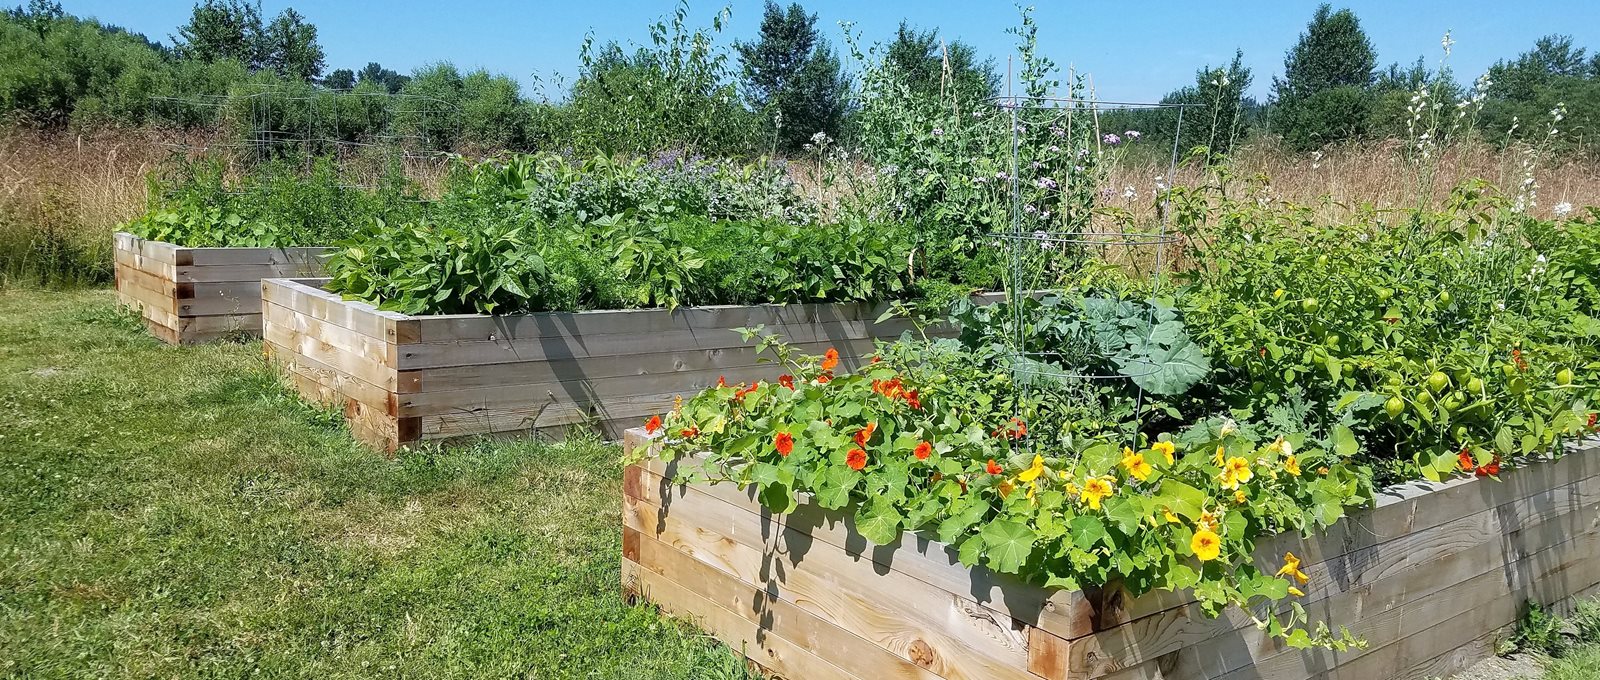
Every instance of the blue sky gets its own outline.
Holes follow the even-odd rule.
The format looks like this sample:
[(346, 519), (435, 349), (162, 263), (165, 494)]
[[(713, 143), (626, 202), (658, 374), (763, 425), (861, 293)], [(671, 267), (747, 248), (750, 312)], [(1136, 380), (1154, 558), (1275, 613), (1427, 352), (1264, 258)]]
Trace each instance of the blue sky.
[[(583, 0), (577, 2), (392, 0), (382, 2), (262, 0), (266, 15), (292, 5), (317, 25), (330, 68), (358, 68), (372, 60), (402, 72), (433, 61), (448, 60), (465, 67), (482, 67), (519, 78), (528, 94), (536, 74), (548, 81), (555, 72), (570, 78), (578, 70), (577, 52), (585, 34), (626, 43), (647, 40), (647, 24), (673, 10), (673, 1)], [(1264, 98), (1284, 56), (1316, 7), (1316, 2), (1257, 0), (1218, 2), (1125, 0), (1121, 2), (1041, 2), (1036, 5), (1043, 51), (1064, 66), (1070, 64), (1092, 75), (1100, 99), (1148, 101), (1191, 81), (1196, 68), (1228, 60), (1237, 46), (1256, 73), (1252, 94)], [(1451, 29), (1456, 43), (1449, 63), (1461, 81), (1470, 82), (1496, 60), (1527, 50), (1538, 36), (1553, 33), (1571, 34), (1579, 45), (1600, 47), (1600, 3), (1593, 0), (1463, 0), (1444, 2), (1363, 0), (1339, 3), (1357, 12), (1378, 51), (1380, 64), (1409, 63), (1422, 55), (1435, 64), (1441, 55), (1440, 37)], [(835, 46), (841, 34), (838, 22), (851, 20), (869, 43), (889, 37), (902, 17), (921, 27), (940, 27), (942, 36), (959, 38), (996, 57), (1002, 69), (1014, 42), (1005, 30), (1018, 22), (1015, 3), (943, 0), (900, 2), (805, 0)], [(123, 26), (164, 42), (187, 18), (195, 0), (62, 0), (67, 11)], [(755, 34), (763, 5), (757, 0), (736, 0), (726, 36), (747, 39)], [(724, 3), (697, 1), (691, 6), (691, 22), (704, 26)]]

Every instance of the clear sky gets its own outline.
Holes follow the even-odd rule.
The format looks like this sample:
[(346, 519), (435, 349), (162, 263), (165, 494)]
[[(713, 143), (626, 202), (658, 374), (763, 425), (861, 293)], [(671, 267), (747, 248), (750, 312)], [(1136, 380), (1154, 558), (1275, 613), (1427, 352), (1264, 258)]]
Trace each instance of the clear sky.
[[(578, 67), (577, 52), (586, 32), (600, 41), (641, 42), (648, 38), (648, 24), (672, 11), (675, 2), (631, 0), (463, 0), (390, 0), (383, 2), (315, 0), (262, 0), (268, 17), (291, 5), (317, 25), (330, 70), (342, 67), (357, 69), (372, 60), (403, 73), (431, 61), (448, 60), (467, 68), (481, 67), (518, 78), (529, 95), (536, 75), (548, 81), (553, 73), (571, 79)], [(1251, 93), (1264, 99), (1273, 75), (1281, 72), (1283, 55), (1304, 28), (1317, 3), (1285, 0), (1077, 2), (1036, 2), (1042, 50), (1058, 62), (1092, 74), (1100, 99), (1149, 101), (1192, 81), (1196, 68), (1225, 61), (1240, 47), (1256, 78)], [(1434, 65), (1442, 54), (1439, 38), (1450, 29), (1456, 42), (1449, 62), (1461, 82), (1469, 83), (1495, 61), (1529, 49), (1537, 37), (1555, 32), (1572, 35), (1578, 45), (1600, 47), (1600, 0), (1462, 0), (1454, 1), (1352, 0), (1334, 5), (1354, 9), (1375, 45), (1381, 66), (1396, 61), (1408, 64), (1421, 55)], [(1018, 22), (1015, 3), (945, 0), (898, 2), (804, 0), (834, 44), (839, 45), (840, 21), (853, 21), (868, 43), (888, 38), (901, 19), (968, 42), (997, 59), (1002, 71), (1014, 39), (1004, 31)], [(119, 25), (165, 42), (188, 17), (195, 0), (62, 0), (67, 11)], [(704, 26), (724, 4), (732, 5), (732, 20), (725, 33), (730, 39), (754, 36), (763, 7), (759, 0), (693, 1), (690, 23)]]

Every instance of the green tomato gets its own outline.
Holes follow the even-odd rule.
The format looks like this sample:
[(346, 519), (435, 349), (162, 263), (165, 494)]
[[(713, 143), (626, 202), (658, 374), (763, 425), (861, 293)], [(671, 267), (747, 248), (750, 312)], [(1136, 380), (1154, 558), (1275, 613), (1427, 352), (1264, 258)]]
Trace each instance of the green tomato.
[(1325, 255), (1319, 255), (1316, 259), (1316, 263), (1320, 266), (1326, 266), (1329, 260), (1329, 258)]
[(1503, 364), (1501, 368), (1503, 375), (1509, 378), (1517, 375), (1518, 371), (1515, 365), (1509, 363)]
[(1469, 430), (1464, 426), (1459, 426), (1455, 429), (1454, 434), (1455, 440), (1460, 443), (1466, 443), (1469, 438)]
[(1467, 381), (1467, 391), (1472, 394), (1476, 394), (1480, 395), (1484, 393), (1485, 389), (1485, 384), (1481, 378), (1474, 377)]
[(1447, 291), (1441, 291), (1439, 295), (1439, 302), (1446, 305), (1450, 304), (1452, 298), (1451, 294)]
[(1442, 372), (1436, 371), (1428, 377), (1428, 385), (1431, 390), (1435, 392), (1442, 392), (1450, 385), (1449, 377)]
[(1522, 394), (1528, 389), (1528, 385), (1524, 379), (1520, 377), (1516, 377), (1511, 380), (1508, 385), (1509, 391), (1513, 394)]
[(1336, 333), (1327, 336), (1326, 339), (1327, 346), (1336, 348), (1339, 346), (1342, 339), (1340, 335)]
[(1429, 392), (1425, 390), (1418, 390), (1413, 396), (1413, 401), (1420, 406), (1424, 406), (1433, 403), (1433, 395)]
[(1555, 379), (1558, 386), (1567, 386), (1572, 383), (1574, 377), (1572, 371), (1564, 368), (1557, 372)]
[(1376, 290), (1376, 295), (1379, 301), (1386, 301), (1392, 298), (1394, 291), (1389, 288), (1380, 288)]
[(1301, 301), (1301, 308), (1306, 313), (1313, 313), (1317, 311), (1319, 307), (1319, 301), (1315, 298), (1306, 298)]
[(1388, 399), (1385, 403), (1385, 410), (1391, 419), (1396, 418), (1405, 410), (1405, 402), (1397, 396)]

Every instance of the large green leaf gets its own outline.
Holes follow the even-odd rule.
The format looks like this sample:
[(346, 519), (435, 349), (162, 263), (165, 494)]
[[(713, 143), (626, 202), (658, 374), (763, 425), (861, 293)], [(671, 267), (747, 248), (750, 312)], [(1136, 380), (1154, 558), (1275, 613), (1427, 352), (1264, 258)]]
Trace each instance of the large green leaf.
[(878, 497), (871, 502), (861, 504), (855, 517), (857, 530), (866, 539), (877, 545), (886, 545), (893, 542), (899, 536), (903, 518), (898, 509), (884, 497)]
[(980, 533), (986, 547), (991, 567), (1003, 573), (1016, 573), (1024, 562), (1032, 552), (1036, 538), (1035, 532), (1024, 524), (1008, 520), (996, 520), (983, 528)]

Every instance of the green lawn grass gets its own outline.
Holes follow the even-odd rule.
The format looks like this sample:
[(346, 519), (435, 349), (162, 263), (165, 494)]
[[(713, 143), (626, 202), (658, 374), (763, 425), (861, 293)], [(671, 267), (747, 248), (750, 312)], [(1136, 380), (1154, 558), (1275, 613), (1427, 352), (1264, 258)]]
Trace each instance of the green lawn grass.
[(23, 677), (361, 677), (702, 678), (746, 677), (744, 666), (727, 648), (644, 607), (628, 607), (619, 595), (620, 470), (618, 449), (595, 441), (565, 444), (491, 443), (407, 453), (391, 460), (353, 444), (336, 416), (302, 404), (263, 365), (259, 343), (173, 348), (156, 342), (102, 290), (65, 293), (0, 289), (0, 644), (0, 675)]

